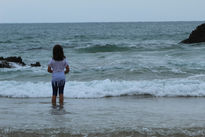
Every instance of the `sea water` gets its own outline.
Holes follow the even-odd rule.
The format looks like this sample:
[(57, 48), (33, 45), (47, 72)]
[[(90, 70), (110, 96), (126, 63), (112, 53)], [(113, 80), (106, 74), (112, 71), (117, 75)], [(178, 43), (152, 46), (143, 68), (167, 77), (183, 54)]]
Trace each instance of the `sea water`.
[[(0, 68), (0, 96), (11, 97), (49, 97), (51, 88), (50, 85), (51, 76), (47, 71), (47, 65), (52, 57), (52, 49), (55, 44), (60, 44), (63, 46), (66, 58), (69, 63), (71, 69), (70, 74), (66, 77), (67, 82), (65, 90), (65, 96), (71, 98), (95, 98), (109, 96), (132, 95), (149, 94), (155, 96), (205, 96), (205, 60), (205, 48), (204, 43), (184, 45), (179, 42), (187, 38), (193, 29), (203, 22), (162, 22), (144, 23), (82, 23), (48, 24), (0, 24), (0, 56), (6, 57), (11, 56), (21, 56), (23, 60), (27, 65), (23, 67), (17, 64), (13, 64), (15, 68)], [(28, 66), (38, 61), (43, 65), (37, 68)]]
[[(47, 67), (48, 63), (52, 57), (52, 49), (55, 44), (59, 44), (63, 47), (65, 55), (70, 67), (70, 73), (66, 77), (66, 84), (64, 92), (65, 98), (69, 100), (78, 99), (89, 99), (100, 100), (107, 97), (134, 96), (141, 99), (145, 97), (154, 98), (162, 97), (167, 100), (171, 97), (178, 99), (181, 97), (205, 97), (205, 43), (191, 44), (183, 44), (179, 42), (186, 39), (189, 35), (201, 22), (134, 22), (132, 23), (72, 23), (40, 24), (0, 24), (0, 56), (6, 57), (11, 56), (21, 56), (23, 60), (27, 65), (23, 66), (11, 62), (12, 68), (0, 68), (0, 100), (8, 98), (12, 100), (18, 99), (21, 103), (21, 99), (48, 99), (52, 96), (51, 79), (51, 75), (47, 71)], [(41, 62), (41, 67), (31, 67), (30, 63)]]

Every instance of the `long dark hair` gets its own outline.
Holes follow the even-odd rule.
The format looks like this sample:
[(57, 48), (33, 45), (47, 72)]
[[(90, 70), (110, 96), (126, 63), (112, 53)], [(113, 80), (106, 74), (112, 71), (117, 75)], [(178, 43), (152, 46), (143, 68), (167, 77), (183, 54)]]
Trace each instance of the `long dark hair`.
[(60, 45), (55, 45), (53, 48), (53, 59), (57, 61), (62, 61), (64, 58), (65, 60), (65, 58), (62, 46)]

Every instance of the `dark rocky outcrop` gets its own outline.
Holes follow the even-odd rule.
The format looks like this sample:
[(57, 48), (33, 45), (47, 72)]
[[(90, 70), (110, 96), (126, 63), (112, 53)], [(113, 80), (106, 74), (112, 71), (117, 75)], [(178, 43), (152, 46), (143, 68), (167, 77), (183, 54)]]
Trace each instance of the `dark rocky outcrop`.
[[(8, 62), (13, 62), (23, 66), (27, 65), (23, 62), (21, 57), (17, 57), (13, 56), (14, 57), (10, 57), (4, 58), (5, 57), (0, 57), (0, 68), (12, 68), (13, 67), (11, 63)], [(37, 63), (31, 64), (31, 67), (40, 67), (41, 66), (40, 62), (35, 62)]]
[(41, 66), (40, 62), (36, 62), (35, 64), (31, 64), (32, 67), (40, 67)]
[(205, 42), (205, 23), (200, 25), (193, 31), (192, 32), (189, 37), (189, 38), (182, 41), (180, 42), (183, 43), (188, 44), (192, 43), (196, 43)]
[(12, 66), (6, 61), (0, 61), (0, 68), (11, 68)]
[[(13, 62), (23, 66), (27, 65), (23, 62), (21, 57), (17, 57), (13, 56), (11, 57), (6, 57), (8, 58), (0, 57), (0, 68), (12, 68), (13, 67), (11, 63), (8, 62)], [(37, 63), (31, 64), (31, 67), (40, 67), (41, 66), (40, 62), (35, 62)]]
[(18, 63), (19, 64), (23, 66), (27, 65), (23, 62), (21, 57), (17, 57), (13, 56), (14, 57), (9, 57), (5, 58), (1, 57), (0, 58), (1, 61), (12, 62)]

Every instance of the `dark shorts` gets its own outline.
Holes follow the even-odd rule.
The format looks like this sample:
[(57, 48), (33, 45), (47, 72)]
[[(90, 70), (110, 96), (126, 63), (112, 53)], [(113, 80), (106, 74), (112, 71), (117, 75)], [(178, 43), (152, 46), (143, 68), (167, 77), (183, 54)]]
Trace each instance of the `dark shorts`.
[(58, 92), (60, 94), (63, 94), (64, 90), (65, 82), (65, 80), (61, 80), (59, 81), (52, 81), (52, 82), (53, 96), (57, 96)]

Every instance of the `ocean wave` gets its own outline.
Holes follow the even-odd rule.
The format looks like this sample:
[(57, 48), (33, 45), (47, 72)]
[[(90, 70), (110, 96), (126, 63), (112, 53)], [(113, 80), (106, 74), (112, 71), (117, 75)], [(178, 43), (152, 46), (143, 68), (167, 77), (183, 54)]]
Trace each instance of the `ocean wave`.
[(4, 44), (8, 44), (13, 42), (11, 40), (7, 40), (5, 41), (0, 41), (0, 45), (2, 42)]
[(156, 137), (157, 136), (162, 136), (191, 137), (191, 136), (198, 137), (204, 137), (205, 135), (205, 128), (203, 127), (180, 128), (150, 128), (142, 127), (138, 127), (135, 129), (123, 129), (121, 128), (109, 130), (105, 130), (102, 132), (98, 131), (92, 132), (88, 132), (88, 133), (84, 131), (85, 132), (80, 131), (76, 132), (70, 131), (70, 129), (65, 128), (48, 128), (44, 129), (44, 128), (36, 130), (37, 129), (25, 129), (27, 130), (8, 128), (0, 129), (0, 134), (6, 137), (7, 137), (12, 134), (12, 137), (19, 137), (19, 135), (24, 136), (35, 137), (36, 135), (45, 137), (56, 136), (80, 136), (78, 137), (84, 136), (88, 137), (99, 136), (115, 137), (130, 136), (143, 137), (152, 136)]
[(26, 49), (28, 51), (33, 50), (31, 51), (36, 50), (48, 50), (48, 48), (40, 47), (33, 47)]
[[(174, 79), (158, 80), (124, 81), (113, 81), (108, 79), (106, 80), (96, 80), (87, 82), (73, 81), (69, 81), (66, 83), (64, 96), (70, 98), (101, 98), (108, 97), (131, 96), (141, 96), (164, 97), (205, 97), (205, 85), (204, 81), (192, 77), (184, 79)], [(52, 92), (51, 83), (49, 82), (30, 82), (4, 81), (0, 81), (0, 96), (5, 97), (50, 97)]]
[(103, 44), (95, 43), (89, 43), (89, 45), (81, 45), (73, 46), (76, 51), (82, 53), (90, 53), (107, 52), (116, 52), (133, 51), (162, 51), (171, 50), (175, 50), (183, 48), (180, 44), (178, 44), (174, 41), (167, 41), (169, 40), (161, 41), (148, 40), (144, 41), (132, 42), (123, 43), (119, 42)]
[(112, 44), (106, 44), (104, 45), (95, 45), (84, 47), (79, 48), (75, 49), (79, 52), (88, 53), (106, 52), (117, 52), (128, 51), (132, 49), (133, 48), (128, 47), (124, 47)]
[(25, 36), (25, 37), (20, 38), (16, 38), (15, 40), (15, 38), (11, 40), (12, 39), (8, 40), (0, 41), (0, 45), (1, 43), (5, 44), (16, 43), (17, 41), (21, 41), (22, 40), (23, 41), (33, 39), (34, 37)]
[[(23, 77), (21, 76), (24, 75), (25, 72), (32, 72), (34, 74), (43, 74), (47, 73), (47, 71), (45, 65), (43, 65), (39, 67), (33, 67), (29, 65), (32, 63), (33, 63), (35, 62), (31, 62), (30, 64), (28, 63), (27, 65), (23, 66), (17, 63), (11, 62), (8, 63), (10, 64), (12, 68), (0, 68), (0, 74), (4, 74), (9, 76), (7, 77), (13, 77), (9, 75), (16, 73), (15, 74), (15, 75), (19, 75), (19, 77)], [(1, 77), (0, 79), (2, 79), (5, 77)]]

